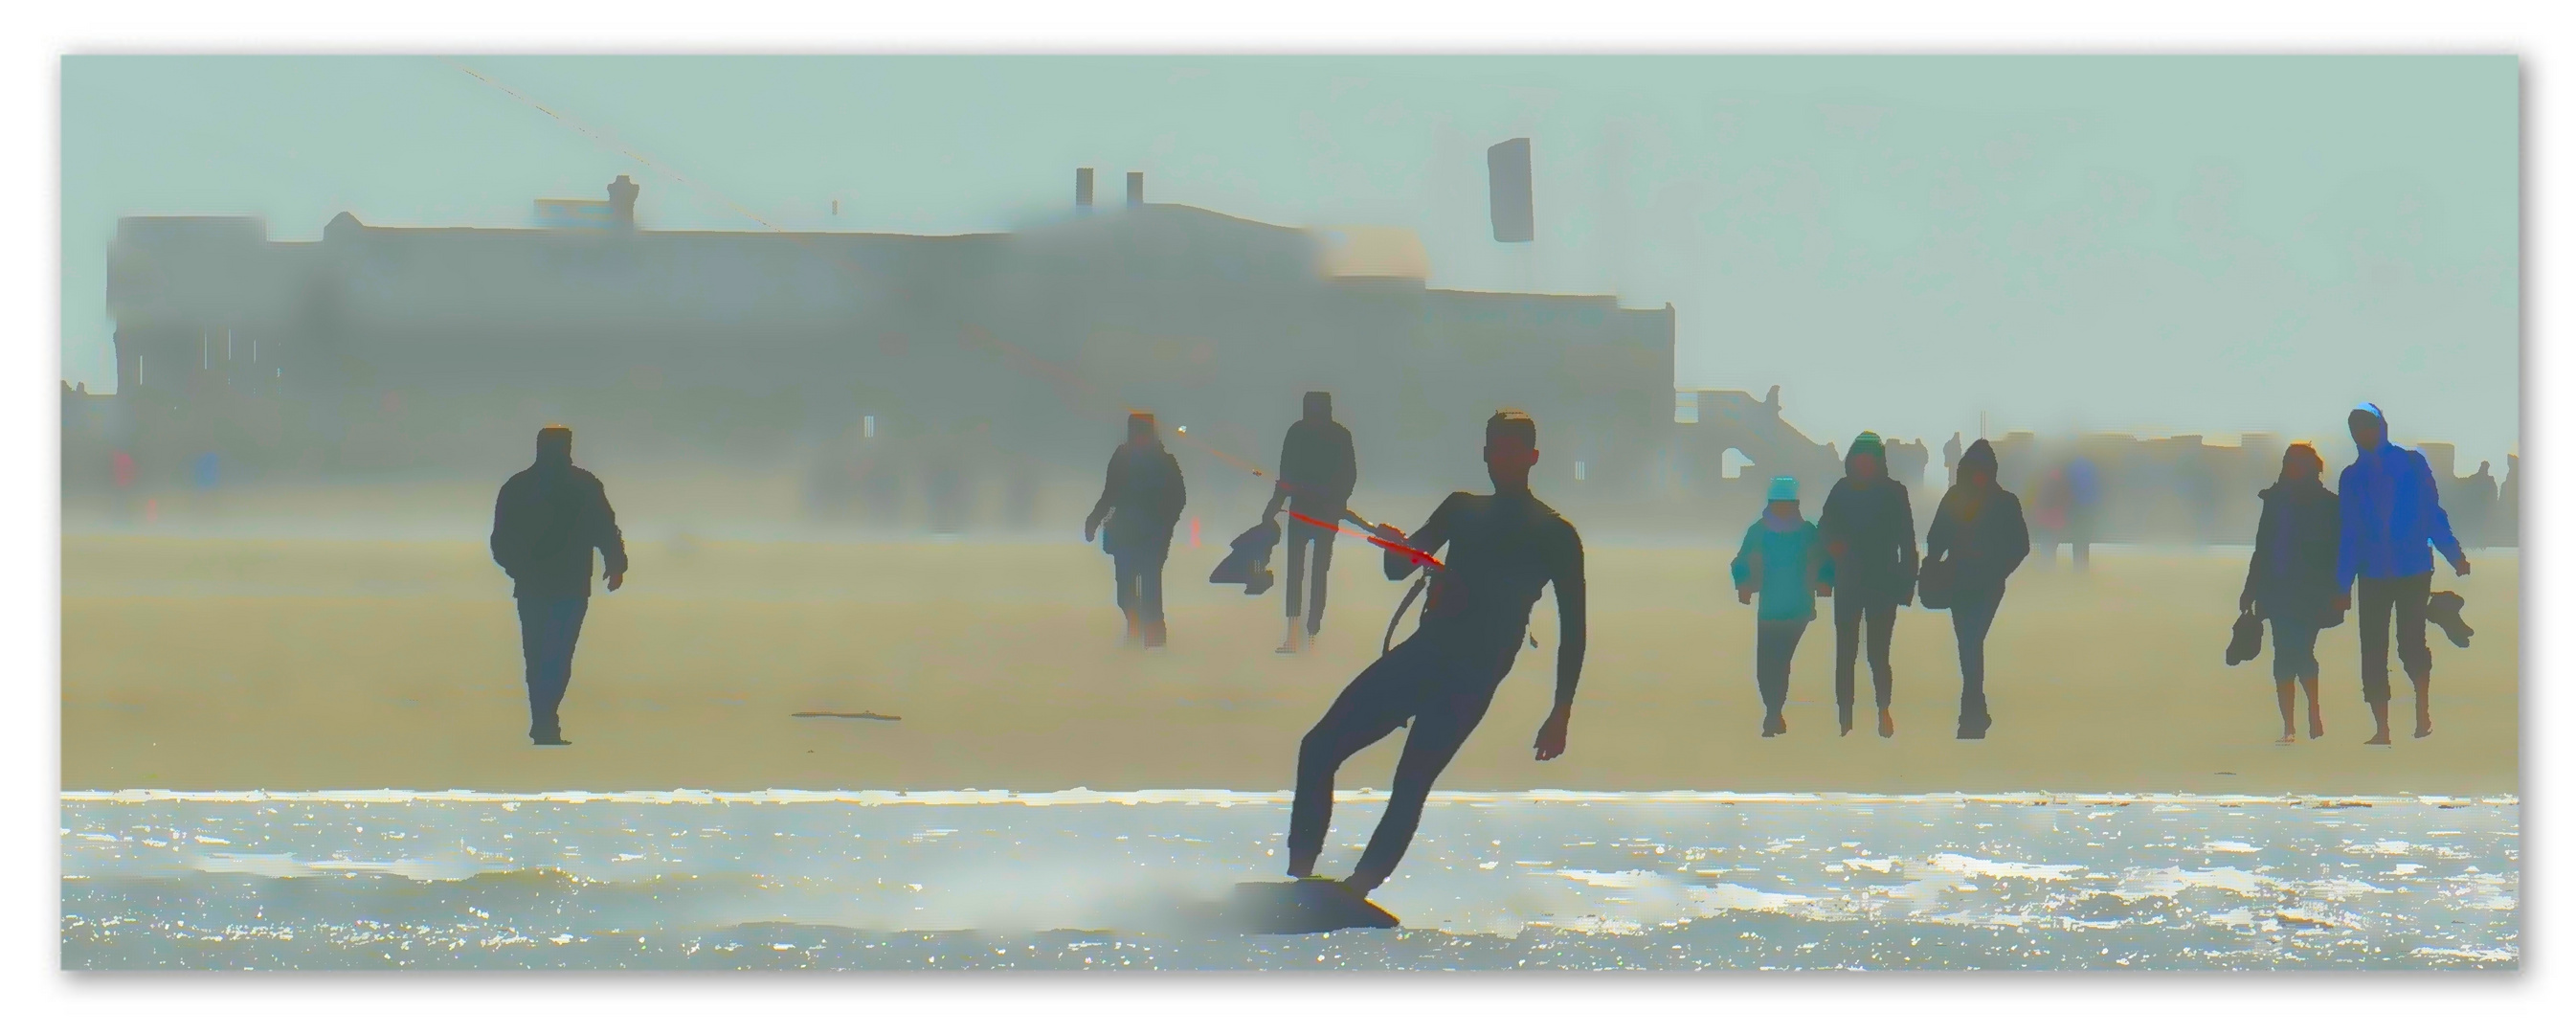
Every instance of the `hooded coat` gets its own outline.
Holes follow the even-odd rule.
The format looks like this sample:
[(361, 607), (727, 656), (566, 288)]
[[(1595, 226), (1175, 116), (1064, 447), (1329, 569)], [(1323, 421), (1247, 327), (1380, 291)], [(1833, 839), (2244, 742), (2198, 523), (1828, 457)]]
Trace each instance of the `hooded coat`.
[(2338, 587), (2334, 579), (2342, 538), (2341, 500), (2315, 479), (2282, 480), (2258, 493), (2263, 504), (2242, 598), (2253, 603), (2261, 616), (2284, 618), (2318, 628), (2329, 624)]
[(1319, 412), (1311, 405), (1306, 415), (1290, 427), (1283, 438), (1278, 468), (1281, 487), (1274, 492), (1273, 506), (1284, 500), (1291, 510), (1327, 521), (1340, 521), (1357, 483), (1354, 442), (1348, 429), (1332, 418), (1328, 404)]
[(2348, 593), (2356, 577), (2391, 579), (2431, 573), (2434, 549), (2457, 564), (2464, 556), (2440, 502), (2429, 463), (2421, 453), (2395, 445), (2389, 438), (2385, 416), (2367, 403), (2359, 412), (2370, 412), (2380, 423), (2381, 444), (2350, 463), (2339, 475), (2341, 534), (2335, 580), (2339, 593)]
[(1992, 446), (1982, 438), (1968, 448), (1958, 463), (1959, 479), (1945, 494), (1926, 537), (1926, 554), (1955, 561), (1954, 592), (2000, 595), (2009, 576), (2030, 553), (2028, 530), (2019, 498), (1996, 483), (1981, 487), (1968, 481), (1968, 474), (1982, 470), (1991, 481), (1998, 467)]
[(605, 575), (622, 576), (629, 564), (616, 519), (599, 478), (570, 463), (568, 439), (562, 446), (541, 445), (537, 462), (508, 479), (497, 496), (490, 546), (493, 559), (514, 579), (514, 596), (521, 598), (589, 597), (592, 572), (591, 555), (595, 549), (605, 558)]
[(1107, 515), (1102, 537), (1104, 551), (1114, 555), (1146, 555), (1167, 551), (1173, 530), (1186, 503), (1186, 490), (1177, 460), (1157, 439), (1141, 446), (1132, 442), (1122, 443), (1113, 454), (1106, 473), (1103, 492), (1091, 514), (1095, 522)]
[[(1851, 597), (1852, 602), (1868, 606), (1891, 605), (1903, 600), (1912, 587), (1919, 562), (1910, 497), (1905, 485), (1887, 474), (1884, 452), (1856, 441), (1845, 457), (1846, 476), (1830, 490), (1820, 512), (1816, 529), (1836, 568), (1836, 593)], [(1863, 481), (1855, 473), (1857, 457), (1874, 453), (1880, 460), (1881, 476)]]

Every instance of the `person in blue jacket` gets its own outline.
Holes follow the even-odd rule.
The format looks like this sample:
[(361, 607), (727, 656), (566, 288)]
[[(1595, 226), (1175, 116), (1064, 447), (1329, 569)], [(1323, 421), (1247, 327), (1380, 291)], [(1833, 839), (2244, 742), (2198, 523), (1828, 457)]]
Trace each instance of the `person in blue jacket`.
[(1756, 677), (1765, 712), (1762, 735), (1769, 738), (1788, 731), (1782, 713), (1787, 693), (1792, 658), (1805, 629), (1816, 617), (1815, 597), (1831, 597), (1836, 570), (1815, 524), (1801, 517), (1796, 478), (1783, 475), (1772, 480), (1763, 517), (1750, 525), (1730, 569), (1740, 603), (1751, 603), (1758, 591)]
[(2416, 739), (2432, 735), (2429, 701), (2432, 665), (2425, 632), (2434, 551), (2438, 549), (2458, 576), (2467, 577), (2472, 569), (2440, 504), (2435, 481), (2425, 456), (2390, 442), (2386, 418), (2378, 406), (2364, 402), (2349, 414), (2348, 427), (2360, 454), (2338, 477), (2341, 523), (2334, 606), (2338, 612), (2351, 608), (2357, 586), (2363, 692), (2378, 727), (2370, 745), (2389, 745), (2388, 705), (2390, 694), (2387, 657), (2392, 613), (2396, 627), (2397, 651), (2416, 693)]

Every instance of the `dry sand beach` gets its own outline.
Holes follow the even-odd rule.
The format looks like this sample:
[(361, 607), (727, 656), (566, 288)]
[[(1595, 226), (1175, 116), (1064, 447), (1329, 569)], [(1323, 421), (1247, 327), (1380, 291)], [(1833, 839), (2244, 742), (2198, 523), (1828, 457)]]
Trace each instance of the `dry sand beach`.
[[(1371, 657), (1402, 587), (1382, 580), (1366, 547), (1340, 549), (1326, 633), (1313, 655), (1275, 656), (1282, 600), (1202, 583), (1220, 548), (1177, 548), (1167, 576), (1172, 648), (1145, 654), (1120, 648), (1105, 556), (1081, 543), (859, 545), (638, 541), (626, 590), (595, 597), (563, 714), (572, 748), (530, 748), (509, 586), (478, 543), (230, 540), (74, 535), (63, 540), (62, 771), (64, 789), (1056, 789), (1285, 788), (1299, 735)], [(2322, 640), (2328, 739), (2279, 747), (2267, 655), (2242, 668), (2220, 662), (2243, 565), (2242, 553), (2099, 554), (2089, 578), (2027, 568), (2015, 580), (1989, 648), (1995, 731), (1981, 744), (1951, 739), (1958, 680), (1946, 614), (1902, 611), (1895, 639), (1897, 738), (1885, 742), (1863, 729), (1834, 735), (1830, 624), (1813, 625), (1798, 655), (1786, 738), (1758, 738), (1751, 610), (1732, 601), (1721, 550), (1594, 548), (1591, 555), (1592, 641), (1567, 757), (1536, 764), (1528, 745), (1547, 704), (1557, 638), (1551, 602), (1540, 603), (1529, 650), (1441, 786), (1486, 789), (2497, 794), (2518, 791), (2519, 560), (2511, 553), (2478, 553), (2472, 579), (2436, 578), (2469, 597), (2476, 644), (2462, 651), (2436, 638), (2436, 736), (2400, 740), (2393, 748), (2369, 748), (2351, 624)], [(1384, 785), (1400, 735), (1353, 759), (1344, 788)], [(876, 713), (900, 720), (793, 717), (797, 712)]]

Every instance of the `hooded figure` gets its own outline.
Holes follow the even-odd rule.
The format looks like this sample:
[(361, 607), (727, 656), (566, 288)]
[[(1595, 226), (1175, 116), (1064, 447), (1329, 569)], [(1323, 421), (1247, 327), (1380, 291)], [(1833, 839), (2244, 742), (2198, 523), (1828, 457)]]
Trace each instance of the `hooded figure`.
[(1933, 582), (1932, 567), (1941, 565), (1959, 651), (1962, 685), (1958, 738), (1981, 740), (1992, 723), (1984, 691), (1984, 642), (2002, 598), (2006, 580), (2029, 554), (2030, 542), (2020, 500), (1997, 483), (1997, 461), (1992, 445), (1982, 437), (1964, 451), (1957, 466), (1958, 481), (1946, 492), (1928, 532), (1924, 554), (1925, 584)]
[(2341, 538), (2340, 501), (2321, 484), (2322, 460), (2308, 443), (2294, 443), (2285, 450), (2278, 482), (2258, 493), (2262, 503), (2254, 549), (2239, 602), (2240, 612), (2267, 620), (2272, 626), (2274, 645), (2273, 675), (2283, 720), (2282, 743), (2294, 740), (2293, 713), (2296, 685), (2303, 683), (2308, 691), (2310, 739), (2322, 738), (2323, 726), (2317, 695), (2319, 670), (2313, 649), (2320, 630), (2339, 624), (2343, 618), (2333, 605), (2338, 590), (2333, 579)]
[(1795, 649), (1816, 612), (1814, 597), (1832, 595), (1837, 576), (1836, 559), (1829, 555), (1815, 525), (1799, 515), (1799, 487), (1794, 477), (1782, 476), (1773, 479), (1763, 516), (1748, 528), (1730, 570), (1740, 602), (1750, 602), (1758, 592), (1756, 686), (1765, 709), (1762, 736), (1777, 736), (1787, 732), (1783, 711)]
[[(1294, 512), (1336, 526), (1343, 520), (1356, 482), (1355, 450), (1349, 430), (1333, 420), (1330, 393), (1312, 390), (1303, 397), (1303, 417), (1289, 428), (1283, 439), (1275, 489), (1263, 516), (1265, 525), (1277, 519), (1283, 504)], [(1320, 629), (1326, 600), (1327, 578), (1337, 529), (1293, 520), (1287, 525), (1286, 608), (1287, 627), (1278, 653), (1298, 653)], [(1311, 605), (1303, 593), (1311, 578)], [(1299, 638), (1301, 610), (1304, 616), (1303, 639)], [(1306, 562), (1311, 550), (1311, 576)]]
[(1828, 492), (1816, 527), (1835, 569), (1836, 698), (1842, 733), (1848, 734), (1853, 726), (1855, 668), (1866, 624), (1868, 655), (1879, 713), (1879, 735), (1892, 736), (1892, 671), (1889, 655), (1896, 609), (1912, 602), (1918, 562), (1912, 506), (1906, 486), (1889, 475), (1880, 436), (1866, 430), (1856, 438), (1845, 458), (1845, 476)]
[(2389, 743), (2386, 714), (2390, 692), (2387, 659), (2390, 625), (2394, 618), (2399, 656), (2417, 692), (2417, 739), (2431, 735), (2429, 696), (2432, 662), (2425, 640), (2426, 607), (2433, 570), (2433, 552), (2438, 549), (2460, 577), (2471, 571), (2439, 500), (2436, 482), (2425, 456), (2390, 442), (2386, 418), (2377, 406), (2362, 402), (2346, 421), (2359, 451), (2356, 460), (2340, 473), (2338, 489), (2341, 526), (2335, 582), (2338, 610), (2348, 605), (2358, 589), (2363, 692), (2380, 727), (2371, 744)]
[(621, 587), (628, 565), (621, 534), (599, 479), (571, 463), (571, 430), (551, 425), (539, 431), (535, 463), (508, 479), (497, 497), (490, 546), (493, 558), (513, 580), (521, 626), (532, 722), (529, 735), (537, 745), (564, 745), (557, 711), (569, 681), (571, 660), (588, 603), (592, 551), (604, 557), (606, 586), (612, 592)]
[(1152, 413), (1131, 413), (1125, 440), (1113, 453), (1107, 468), (1103, 491), (1084, 524), (1087, 542), (1097, 535), (1113, 561), (1117, 604), (1127, 618), (1128, 641), (1154, 648), (1164, 645), (1166, 634), (1162, 604), (1162, 574), (1174, 528), (1186, 503), (1186, 490), (1178, 463), (1158, 439)]

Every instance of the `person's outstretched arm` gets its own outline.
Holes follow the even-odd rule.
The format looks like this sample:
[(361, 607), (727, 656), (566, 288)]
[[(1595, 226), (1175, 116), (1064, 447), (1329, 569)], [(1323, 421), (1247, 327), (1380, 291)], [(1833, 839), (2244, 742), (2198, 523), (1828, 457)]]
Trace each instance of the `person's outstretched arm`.
[(2008, 494), (2001, 494), (2002, 512), (1994, 515), (2005, 520), (2002, 544), (2004, 560), (2002, 574), (2007, 577), (2017, 569), (2030, 552), (2030, 542), (2025, 515), (2018, 499)]
[(514, 480), (505, 484), (496, 497), (490, 547), (492, 556), (497, 565), (515, 579), (525, 560), (524, 518), (512, 492)]
[(1588, 624), (1583, 549), (1579, 535), (1570, 524), (1564, 524), (1562, 536), (1552, 543), (1548, 563), (1560, 624), (1554, 704), (1533, 745), (1536, 759), (1544, 762), (1564, 754), (1572, 706), (1587, 646)]
[(591, 498), (586, 509), (589, 527), (588, 541), (603, 557), (603, 574), (608, 588), (613, 591), (620, 587), (629, 565), (629, 560), (614, 512), (605, 494), (604, 487), (594, 476), (589, 485)]
[(1897, 486), (1898, 503), (1896, 520), (1903, 532), (1899, 540), (1900, 575), (1904, 581), (1903, 603), (1912, 603), (1914, 582), (1920, 565), (1920, 555), (1917, 544), (1915, 519), (1908, 490), (1901, 484)]
[(2263, 570), (2269, 558), (2270, 543), (2274, 536), (2279, 517), (2273, 500), (2266, 497), (2259, 517), (2253, 550), (2239, 600), (2240, 612), (2249, 612), (2254, 608), (2258, 573)]
[(2438, 488), (2428, 463), (2418, 455), (2419, 475), (2419, 500), (2429, 512), (2425, 521), (2431, 543), (2451, 564), (2457, 574), (2466, 575), (2469, 569), (2469, 563), (2460, 544), (2455, 535), (2449, 518), (2439, 499)]
[(2341, 610), (2348, 606), (2352, 586), (2360, 565), (2360, 544), (2358, 540), (2361, 523), (2368, 516), (2360, 511), (2354, 484), (2356, 465), (2345, 469), (2339, 477), (2338, 488), (2339, 543), (2335, 579), (2335, 591)]
[(1830, 596), (1834, 590), (1838, 559), (1822, 543), (1820, 537), (1811, 537), (1809, 552), (1810, 572), (1810, 584), (1816, 591), (1817, 595)]
[(1084, 533), (1086, 541), (1091, 540), (1101, 524), (1110, 513), (1122, 487), (1123, 454), (1114, 452), (1104, 477), (1104, 487), (1095, 505), (1085, 520)]
[[(1426, 555), (1436, 554), (1447, 541), (1454, 508), (1468, 493), (1456, 492), (1443, 501), (1417, 530), (1409, 536), (1390, 525), (1380, 525), (1379, 537), (1410, 546)], [(1421, 566), (1412, 556), (1392, 550), (1383, 550), (1383, 570), (1388, 580), (1397, 581), (1409, 576)]]
[[(1345, 428), (1336, 437), (1335, 445), (1337, 453), (1331, 489), (1334, 498), (1346, 502), (1355, 490), (1357, 474), (1354, 442)], [(1337, 519), (1339, 515), (1317, 515), (1326, 519)]]
[(1262, 520), (1266, 524), (1277, 519), (1290, 494), (1292, 462), (1296, 452), (1298, 433), (1297, 427), (1293, 425), (1283, 437), (1274, 483), (1274, 491), (1265, 509)]
[(1939, 560), (1947, 556), (1956, 533), (1956, 524), (1951, 515), (1951, 508), (1947, 506), (1946, 492), (1927, 531), (1923, 556), (1923, 560), (1927, 562)]
[(1815, 523), (1816, 532), (1824, 550), (1837, 557), (1846, 556), (1849, 550), (1852, 531), (1849, 526), (1849, 498), (1846, 487), (1849, 482), (1838, 482), (1829, 491)]

